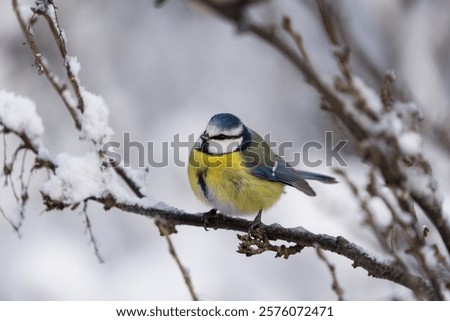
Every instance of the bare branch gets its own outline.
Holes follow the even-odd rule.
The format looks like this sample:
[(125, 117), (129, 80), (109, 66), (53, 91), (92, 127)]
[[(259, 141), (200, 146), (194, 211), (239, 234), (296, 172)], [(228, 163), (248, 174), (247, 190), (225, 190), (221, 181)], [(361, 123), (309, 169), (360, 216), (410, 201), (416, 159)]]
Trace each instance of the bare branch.
[(88, 202), (87, 201), (83, 203), (83, 208), (79, 214), (83, 216), (84, 217), (85, 229), (89, 236), (89, 243), (93, 245), (94, 249), (95, 255), (100, 263), (104, 263), (104, 260), (100, 252), (99, 247), (93, 232), (92, 227), (87, 211)]
[(311, 61), (307, 52), (307, 51), (304, 46), (303, 38), (300, 33), (296, 32), (292, 29), (291, 21), (289, 17), (284, 15), (283, 19), (282, 24), (284, 30), (289, 34), (296, 44), (303, 58), (307, 64), (311, 65)]
[[(81, 128), (81, 123), (76, 108), (72, 103), (69, 92), (67, 90), (67, 85), (60, 81), (58, 77), (51, 71), (45, 58), (42, 52), (37, 45), (34, 36), (32, 27), (36, 23), (37, 13), (33, 14), (31, 20), (27, 22), (25, 20), (22, 16), (20, 10), (17, 0), (12, 0), (13, 7), (17, 17), (20, 26), (26, 38), (26, 42), (33, 53), (35, 60), (35, 65), (39, 67), (39, 72), (44, 74), (50, 83), (62, 100), (75, 124), (75, 126), (79, 131)], [(72, 83), (73, 75), (69, 74), (70, 68), (66, 67), (69, 78)], [(79, 100), (78, 105), (83, 107), (81, 96), (78, 96)], [(50, 29), (54, 28), (54, 24), (49, 22)], [(79, 93), (79, 86), (78, 88), (77, 96)]]
[(325, 263), (331, 274), (332, 278), (332, 288), (334, 292), (335, 292), (337, 296), (339, 301), (343, 301), (344, 299), (344, 292), (340, 285), (339, 284), (336, 273), (336, 269), (334, 265), (328, 260), (323, 252), (320, 248), (316, 248), (316, 252), (319, 258)]
[(187, 286), (193, 301), (197, 301), (199, 300), (194, 290), (192, 281), (188, 272), (181, 262), (181, 261), (174, 247), (169, 235), (175, 231), (174, 226), (172, 226), (165, 221), (161, 219), (155, 219), (154, 221), (158, 228), (162, 237), (163, 235), (168, 244), (169, 252), (175, 261), (178, 267), (182, 274), (182, 276)]
[(21, 225), (18, 225), (11, 220), (5, 213), (3, 209), (0, 206), (0, 212), (7, 223), (12, 227), (14, 231), (18, 236), (20, 238), (21, 238), (21, 234), (20, 231)]

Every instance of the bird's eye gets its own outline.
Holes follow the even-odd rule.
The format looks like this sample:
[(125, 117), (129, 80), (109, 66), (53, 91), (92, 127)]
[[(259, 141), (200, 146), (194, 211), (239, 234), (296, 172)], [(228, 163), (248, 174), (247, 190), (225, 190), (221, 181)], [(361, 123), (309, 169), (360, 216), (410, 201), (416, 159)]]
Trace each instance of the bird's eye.
[(222, 140), (228, 139), (227, 138), (227, 136), (223, 134), (221, 134), (217, 136), (217, 139)]

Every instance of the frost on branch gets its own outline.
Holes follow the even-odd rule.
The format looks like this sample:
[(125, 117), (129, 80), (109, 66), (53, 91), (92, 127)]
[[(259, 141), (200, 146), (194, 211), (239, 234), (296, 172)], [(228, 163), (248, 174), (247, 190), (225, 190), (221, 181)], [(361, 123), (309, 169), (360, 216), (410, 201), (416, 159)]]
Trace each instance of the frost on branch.
[(91, 198), (101, 198), (108, 197), (113, 195), (119, 198), (119, 195), (128, 195), (127, 191), (120, 187), (113, 169), (109, 168), (104, 168), (95, 151), (82, 156), (73, 156), (65, 153), (57, 155), (55, 162), (56, 168), (55, 173), (51, 175), (50, 179), (42, 186), (41, 191), (43, 195), (49, 198), (54, 202), (58, 202), (67, 206), (77, 204)]
[(81, 65), (77, 57), (73, 56), (67, 56), (65, 60), (65, 64), (67, 68), (68, 67), (72, 74), (76, 79), (78, 82), (79, 80), (78, 75), (81, 69)]
[(46, 13), (49, 9), (49, 5), (54, 1), (48, 0), (36, 0), (35, 3), (36, 4), (32, 7), (31, 8), (32, 12), (36, 13), (37, 14), (42, 14)]
[(33, 101), (28, 98), (2, 90), (0, 92), (0, 123), (7, 131), (11, 131), (19, 135), (24, 135), (28, 138), (29, 142), (36, 150), (39, 154), (45, 152), (41, 140), (44, 133), (44, 128), (42, 120), (36, 112), (36, 107)]
[(109, 141), (109, 140), (114, 131), (108, 126), (109, 109), (102, 97), (89, 92), (85, 89), (81, 87), (81, 93), (84, 103), (84, 111), (81, 117), (81, 131), (80, 135), (81, 139), (89, 140), (95, 144), (98, 150), (105, 143)]

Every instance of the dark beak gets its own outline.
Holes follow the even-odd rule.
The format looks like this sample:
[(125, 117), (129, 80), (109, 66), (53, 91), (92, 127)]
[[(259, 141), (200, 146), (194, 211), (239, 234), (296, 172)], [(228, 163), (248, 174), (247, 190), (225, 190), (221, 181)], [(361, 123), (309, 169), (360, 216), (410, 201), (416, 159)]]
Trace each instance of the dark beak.
[(209, 140), (209, 136), (208, 135), (204, 133), (205, 134), (200, 135), (201, 143), (198, 149), (204, 152), (205, 153), (207, 152), (209, 143), (208, 140)]

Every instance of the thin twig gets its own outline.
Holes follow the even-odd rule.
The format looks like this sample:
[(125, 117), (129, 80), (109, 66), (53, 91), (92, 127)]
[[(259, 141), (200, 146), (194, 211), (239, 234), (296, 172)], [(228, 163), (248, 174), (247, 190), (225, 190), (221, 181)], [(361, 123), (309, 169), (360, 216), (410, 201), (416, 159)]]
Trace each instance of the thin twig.
[(84, 100), (81, 94), (81, 86), (79, 82), (78, 77), (73, 73), (69, 60), (68, 51), (66, 45), (65, 36), (63, 35), (63, 31), (60, 25), (56, 7), (52, 2), (49, 2), (48, 8), (43, 14), (47, 21), (56, 43), (60, 51), (61, 56), (63, 59), (66, 70), (67, 77), (69, 80), (76, 95), (78, 102), (77, 107), (82, 114), (84, 111)]
[(5, 175), (5, 180), (4, 185), (6, 186), (8, 181), (7, 181), (9, 173), (10, 173), (12, 169), (9, 167), (11, 167), (7, 162), (7, 151), (6, 134), (4, 128), (3, 130), (2, 128), (1, 133), (3, 137), (2, 139), (3, 143), (3, 161), (2, 174)]
[(89, 243), (92, 244), (94, 249), (95, 255), (100, 263), (104, 263), (104, 260), (101, 254), (95, 237), (93, 232), (92, 227), (87, 211), (88, 202), (87, 201), (83, 203), (83, 208), (79, 214), (84, 216), (85, 229), (89, 236)]
[(282, 25), (284, 30), (289, 34), (296, 44), (303, 58), (307, 64), (311, 65), (311, 61), (307, 52), (307, 51), (304, 46), (303, 38), (300, 33), (294, 31), (291, 24), (291, 20), (288, 16), (284, 16), (283, 18)]
[(5, 213), (3, 209), (0, 206), (0, 213), (1, 213), (3, 217), (9, 225), (13, 228), (14, 232), (18, 235), (19, 238), (21, 238), (21, 234), (20, 231), (21, 225), (18, 225), (13, 222)]
[(328, 260), (323, 252), (320, 248), (316, 248), (316, 252), (318, 256), (325, 264), (329, 270), (332, 277), (332, 288), (334, 292), (335, 292), (337, 296), (339, 301), (344, 301), (344, 292), (340, 285), (339, 284), (337, 277), (336, 270), (335, 266)]
[(299, 253), (303, 250), (304, 246), (299, 245), (297, 244), (289, 246), (284, 244), (280, 245), (275, 245), (271, 243), (265, 234), (261, 231), (257, 230), (252, 232), (252, 235), (247, 234), (237, 235), (237, 236), (240, 241), (237, 252), (245, 255), (249, 257), (255, 255), (261, 254), (268, 251), (276, 252), (275, 258), (280, 258), (288, 259), (292, 255)]
[(35, 22), (37, 16), (36, 12), (32, 17), (30, 22), (26, 22), (20, 12), (20, 8), (17, 0), (12, 0), (13, 7), (17, 17), (20, 26), (26, 39), (26, 42), (33, 53), (35, 59), (35, 63), (38, 67), (40, 72), (44, 74), (52, 86), (56, 91), (62, 100), (64, 104), (75, 124), (75, 126), (79, 131), (81, 128), (81, 123), (75, 106), (72, 105), (72, 100), (67, 90), (67, 85), (59, 80), (59, 79), (50, 69), (44, 56), (36, 43), (32, 30), (32, 26)]
[(155, 223), (159, 229), (160, 233), (166, 240), (169, 248), (169, 252), (175, 261), (178, 267), (182, 274), (182, 276), (188, 288), (190, 294), (193, 301), (197, 301), (199, 300), (194, 290), (192, 281), (190, 276), (186, 269), (183, 265), (173, 245), (172, 241), (170, 237), (171, 232), (171, 228), (168, 227), (167, 223), (160, 219), (155, 219)]
[(351, 85), (353, 81), (352, 73), (350, 69), (349, 57), (350, 51), (349, 46), (340, 44), (337, 35), (330, 12), (330, 8), (325, 5), (323, 0), (316, 0), (316, 2), (325, 31), (328, 38), (330, 42), (335, 49), (335, 55), (338, 60), (340, 69), (346, 80), (349, 85)]

